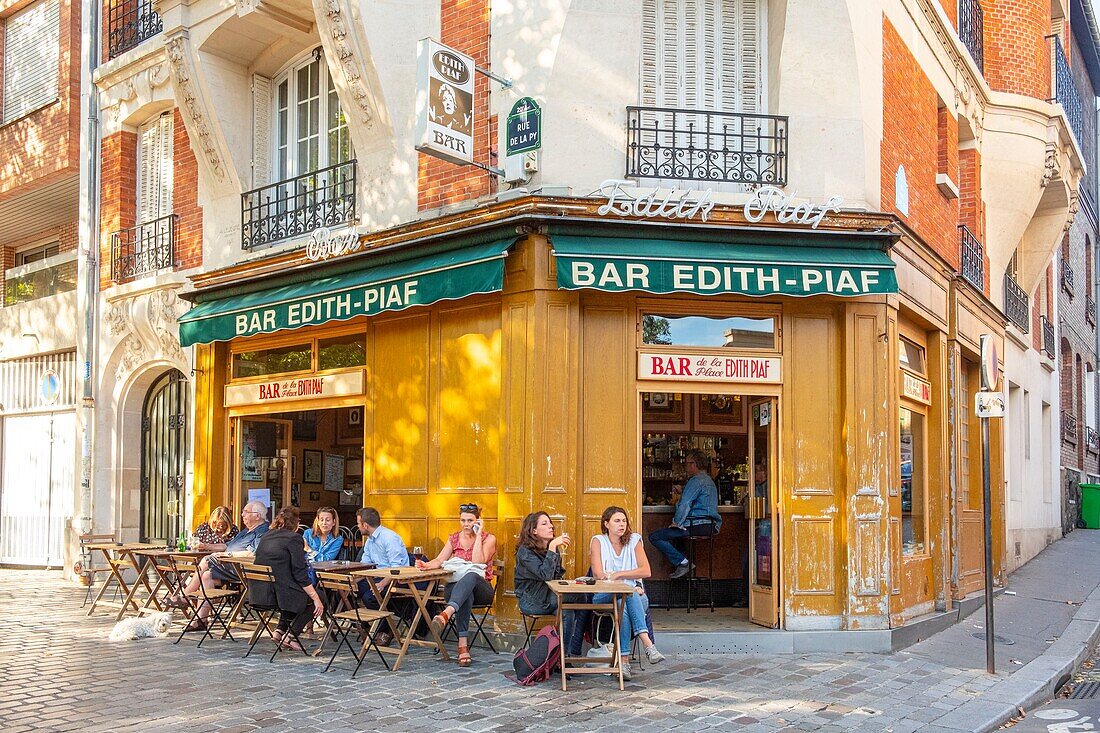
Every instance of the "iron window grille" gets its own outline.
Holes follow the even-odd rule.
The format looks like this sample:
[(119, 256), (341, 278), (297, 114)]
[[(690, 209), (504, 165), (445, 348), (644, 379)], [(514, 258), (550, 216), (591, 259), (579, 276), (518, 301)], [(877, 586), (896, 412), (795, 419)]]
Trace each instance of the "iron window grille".
[(1052, 322), (1045, 316), (1040, 316), (1041, 329), (1042, 333), (1042, 343), (1043, 351), (1052, 359), (1056, 359), (1056, 344), (1054, 327)]
[(1061, 284), (1066, 293), (1072, 296), (1074, 293), (1074, 273), (1070, 261), (1064, 257), (1061, 260)]
[(133, 227), (115, 232), (111, 234), (112, 257), (112, 281), (119, 283), (175, 266), (174, 242), (178, 219), (178, 215), (171, 214)]
[(787, 178), (787, 117), (777, 116), (655, 107), (628, 106), (627, 111), (627, 177), (757, 184), (785, 185)]
[(984, 254), (982, 244), (972, 232), (964, 225), (959, 225), (960, 239), (960, 273), (964, 279), (980, 291), (984, 291)]
[(1077, 443), (1078, 430), (1077, 419), (1075, 415), (1065, 410), (1062, 414), (1062, 424), (1063, 440), (1068, 443), (1073, 444)]
[(1029, 332), (1029, 297), (1018, 284), (1012, 274), (1006, 272), (1004, 279), (1004, 311), (1009, 320), (1020, 332), (1025, 334)]
[(1086, 443), (1088, 452), (1095, 454), (1100, 453), (1100, 435), (1093, 427), (1086, 427)]
[(1091, 326), (1096, 327), (1096, 300), (1090, 295), (1086, 295), (1086, 309), (1085, 313), (1086, 319)]
[(242, 194), (242, 248), (249, 251), (267, 246), (286, 239), (306, 234), (322, 227), (332, 227), (356, 221), (356, 160), (350, 160), (326, 168), (289, 178)]
[(958, 26), (960, 40), (967, 49), (979, 70), (984, 74), (984, 13), (979, 0), (960, 0), (958, 6)]
[(108, 5), (108, 58), (113, 58), (136, 46), (161, 32), (163, 28), (162, 18), (153, 10), (153, 0), (115, 0)]
[(1063, 108), (1070, 126), (1079, 144), (1085, 139), (1082, 133), (1082, 104), (1080, 95), (1074, 82), (1061, 40), (1058, 35), (1049, 36), (1052, 42), (1051, 46), (1053, 71), (1052, 96), (1048, 101), (1060, 104)]

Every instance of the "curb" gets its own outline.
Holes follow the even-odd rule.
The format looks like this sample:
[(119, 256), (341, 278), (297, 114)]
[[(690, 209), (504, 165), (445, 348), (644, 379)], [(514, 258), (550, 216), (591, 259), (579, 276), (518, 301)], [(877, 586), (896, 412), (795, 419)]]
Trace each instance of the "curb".
[(1088, 655), (1100, 635), (1100, 586), (1097, 586), (1079, 608), (1066, 628), (1044, 653), (988, 689), (978, 697), (929, 723), (945, 731), (964, 731), (968, 733), (986, 733), (997, 729), (1011, 718), (1019, 715), (1019, 709), (1029, 710), (1053, 697), (1057, 691), (1071, 676)]

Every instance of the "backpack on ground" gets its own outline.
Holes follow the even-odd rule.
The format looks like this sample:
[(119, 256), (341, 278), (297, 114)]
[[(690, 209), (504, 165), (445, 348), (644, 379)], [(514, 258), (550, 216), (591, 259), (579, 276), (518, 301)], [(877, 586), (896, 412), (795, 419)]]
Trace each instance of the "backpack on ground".
[(551, 625), (545, 625), (531, 640), (528, 646), (514, 654), (513, 665), (517, 682), (522, 685), (530, 686), (549, 679), (560, 666), (560, 641), (557, 629)]

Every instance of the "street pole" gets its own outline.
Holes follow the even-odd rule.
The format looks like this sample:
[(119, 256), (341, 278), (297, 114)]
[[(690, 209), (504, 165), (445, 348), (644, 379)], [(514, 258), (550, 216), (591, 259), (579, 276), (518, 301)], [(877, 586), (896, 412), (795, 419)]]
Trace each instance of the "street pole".
[(995, 674), (993, 586), (992, 512), (991, 499), (989, 417), (981, 417), (982, 446), (983, 498), (984, 548), (985, 603), (985, 633), (987, 668), (988, 674)]

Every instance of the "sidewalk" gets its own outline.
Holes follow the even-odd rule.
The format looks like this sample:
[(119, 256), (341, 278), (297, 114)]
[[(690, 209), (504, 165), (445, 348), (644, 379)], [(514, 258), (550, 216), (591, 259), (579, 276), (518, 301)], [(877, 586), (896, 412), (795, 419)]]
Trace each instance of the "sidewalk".
[(970, 636), (985, 619), (981, 611), (936, 636), (896, 654), (676, 655), (658, 666), (637, 671), (624, 694), (602, 676), (576, 680), (564, 694), (556, 682), (522, 689), (503, 676), (511, 667), (511, 656), (474, 648), (475, 666), (464, 670), (426, 654), (411, 655), (399, 673), (387, 673), (370, 658), (353, 682), (346, 656), (326, 675), (319, 660), (281, 654), (272, 665), (263, 654), (244, 659), (242, 642), (213, 641), (196, 650), (193, 641), (106, 642), (112, 619), (103, 613), (87, 619), (79, 607), (84, 590), (62, 581), (57, 573), (0, 569), (0, 730), (10, 733), (37, 731), (220, 732), (323, 730), (332, 733), (368, 730), (403, 731), (647, 731), (731, 729), (748, 733), (795, 732), (954, 733), (990, 730), (1030, 697), (1043, 696), (1087, 645), (1100, 624), (1100, 590), (1086, 605), (1081, 602), (1100, 585), (1100, 532), (1075, 531), (1011, 577), (1009, 591), (997, 600), (998, 632), (1018, 643), (998, 648), (1000, 674), (992, 678), (984, 673), (984, 642)]

